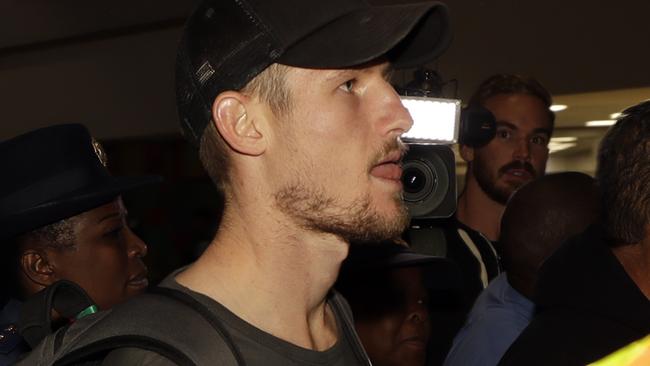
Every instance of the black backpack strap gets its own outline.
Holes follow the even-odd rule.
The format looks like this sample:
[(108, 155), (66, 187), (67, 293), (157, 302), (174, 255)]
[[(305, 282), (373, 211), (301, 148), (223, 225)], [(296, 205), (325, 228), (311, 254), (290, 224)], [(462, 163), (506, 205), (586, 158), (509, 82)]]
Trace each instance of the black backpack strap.
[(94, 306), (93, 302), (83, 289), (76, 284), (66, 280), (60, 280), (31, 296), (22, 304), (19, 325), (18, 323), (19, 332), (28, 344), (33, 348), (44, 338), (53, 332), (51, 314), (54, 309), (63, 317), (69, 319), (73, 319), (81, 312)]
[(240, 351), (232, 339), (229, 333), (220, 320), (208, 309), (201, 303), (193, 297), (186, 293), (181, 291), (166, 287), (162, 287), (158, 286), (151, 289), (150, 292), (154, 294), (162, 295), (180, 302), (193, 309), (201, 315), (212, 327), (219, 335), (231, 352), (237, 363), (237, 365), (244, 366), (245, 363)]
[(165, 341), (147, 336), (128, 335), (105, 338), (76, 349), (66, 354), (53, 364), (55, 366), (101, 365), (101, 360), (111, 351), (123, 348), (134, 348), (154, 352), (168, 359), (179, 366), (199, 366), (181, 350)]
[(135, 348), (154, 352), (181, 366), (211, 365), (238, 366), (244, 365), (244, 360), (226, 329), (217, 317), (190, 295), (177, 290), (166, 288), (157, 288), (150, 292), (136, 297), (107, 311), (94, 314), (77, 321), (54, 335), (46, 338), (29, 356), (23, 364), (28, 365), (35, 361), (40, 365), (51, 365), (62, 366), (84, 364), (103, 359), (111, 351), (122, 348)]

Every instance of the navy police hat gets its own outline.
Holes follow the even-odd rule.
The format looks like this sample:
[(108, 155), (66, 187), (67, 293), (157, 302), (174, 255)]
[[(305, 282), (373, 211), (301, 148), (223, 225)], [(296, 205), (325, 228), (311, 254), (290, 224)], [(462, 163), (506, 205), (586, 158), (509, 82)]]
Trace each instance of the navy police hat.
[(6, 239), (76, 215), (110, 202), (125, 191), (144, 185), (161, 181), (160, 177), (151, 176), (141, 177), (113, 177), (107, 169), (106, 155), (97, 141), (92, 138), (85, 126), (78, 124), (64, 124), (38, 129), (0, 143), (0, 170), (4, 172), (0, 184), (0, 239)]

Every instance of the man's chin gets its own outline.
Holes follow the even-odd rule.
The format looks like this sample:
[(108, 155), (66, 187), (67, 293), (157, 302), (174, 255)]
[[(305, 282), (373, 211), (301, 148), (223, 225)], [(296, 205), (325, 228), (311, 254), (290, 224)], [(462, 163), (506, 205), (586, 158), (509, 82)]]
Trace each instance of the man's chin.
[(510, 197), (516, 189), (512, 187), (508, 186), (509, 187), (493, 187), (489, 190), (483, 190), (488, 197), (492, 200), (500, 204), (505, 205)]
[(533, 180), (529, 179), (527, 180), (501, 180), (498, 184), (493, 186), (488, 190), (483, 190), (492, 200), (504, 205), (505, 205), (514, 192), (524, 185)]
[(503, 188), (504, 191), (507, 192), (508, 197), (510, 196), (517, 190), (526, 184), (535, 179), (533, 178), (530, 179), (510, 180), (506, 182), (506, 187)]
[(413, 366), (420, 365), (424, 365), (426, 360), (426, 353), (425, 349), (419, 349), (415, 350), (413, 349), (409, 349), (402, 344), (402, 348), (401, 348), (399, 353), (399, 357), (392, 358), (393, 362), (388, 365)]
[(349, 241), (360, 243), (371, 243), (394, 239), (401, 236), (401, 235), (408, 226), (409, 222), (409, 217), (404, 213), (400, 213), (392, 217), (384, 219), (377, 219), (373, 224), (368, 224), (365, 228), (361, 227), (359, 231), (348, 237)]

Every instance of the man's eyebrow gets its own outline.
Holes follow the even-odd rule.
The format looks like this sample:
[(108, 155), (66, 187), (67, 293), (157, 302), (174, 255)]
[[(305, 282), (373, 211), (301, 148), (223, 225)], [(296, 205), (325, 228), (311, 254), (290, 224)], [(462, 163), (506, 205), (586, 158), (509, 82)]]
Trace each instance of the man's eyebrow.
[[(385, 63), (385, 64), (381, 66), (380, 72), (382, 77), (386, 80), (388, 81), (391, 79), (394, 72), (394, 66), (390, 63)], [(372, 73), (371, 69), (370, 68), (362, 70), (362, 72), (367, 73)]]
[[(330, 75), (327, 76), (325, 80), (327, 82), (341, 78), (347, 77), (346, 73), (350, 75), (356, 71), (367, 72), (371, 71), (366, 69), (367, 70), (351, 68), (349, 69), (341, 69), (333, 70)], [(382, 67), (380, 71), (383, 78), (389, 82), (392, 77), (395, 69), (392, 64), (387, 64)]]
[(330, 75), (327, 76), (325, 80), (325, 82), (329, 82), (340, 78), (346, 74), (351, 72), (351, 70), (349, 69), (340, 69), (336, 70), (333, 70)]
[(551, 130), (547, 128), (537, 128), (533, 130), (534, 135), (535, 134), (539, 134), (540, 133), (548, 135), (546, 136), (551, 136)]
[[(497, 121), (496, 123), (497, 127), (506, 127), (513, 130), (518, 130), (517, 126), (509, 122), (505, 121)], [(552, 135), (551, 134), (551, 130), (547, 128), (537, 128), (533, 130), (533, 134), (545, 134), (548, 136)]]
[(116, 218), (121, 218), (124, 216), (124, 212), (118, 211), (120, 212), (114, 212), (107, 215), (101, 218), (100, 219), (98, 222), (102, 222), (109, 219)]
[(519, 129), (515, 125), (509, 122), (505, 121), (496, 121), (496, 126), (499, 127), (505, 127), (515, 130)]

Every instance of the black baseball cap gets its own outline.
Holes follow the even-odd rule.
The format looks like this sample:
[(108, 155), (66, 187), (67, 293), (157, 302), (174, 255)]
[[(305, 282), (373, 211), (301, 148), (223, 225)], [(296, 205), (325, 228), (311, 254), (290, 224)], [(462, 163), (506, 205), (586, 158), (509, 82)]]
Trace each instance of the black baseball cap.
[(226, 90), (239, 90), (257, 75), (273, 63), (306, 68), (343, 68), (359, 65), (384, 55), (397, 68), (415, 67), (433, 60), (445, 50), (451, 40), (447, 9), (442, 3), (431, 1), (421, 3), (374, 6), (362, 0), (205, 0), (198, 5), (186, 23), (177, 53), (176, 72), (177, 104), (183, 134), (193, 145), (198, 146), (203, 132), (210, 120), (212, 102), (219, 93)]
[(0, 169), (4, 172), (0, 184), (0, 240), (10, 238), (58, 221), (68, 218), (110, 202), (124, 192), (145, 185), (162, 181), (160, 177), (153, 176), (135, 177), (112, 177), (107, 168), (107, 158), (100, 144), (92, 138), (86, 127), (80, 124), (67, 124), (47, 127), (28, 132), (0, 143)]
[(457, 290), (460, 286), (460, 271), (456, 263), (444, 257), (434, 256), (415, 252), (406, 245), (392, 241), (383, 241), (376, 243), (354, 244), (350, 246), (349, 255), (343, 263), (341, 270), (341, 277), (354, 277), (359, 273), (369, 274), (375, 272), (408, 267), (422, 267), (425, 271), (425, 285), (432, 290)]

